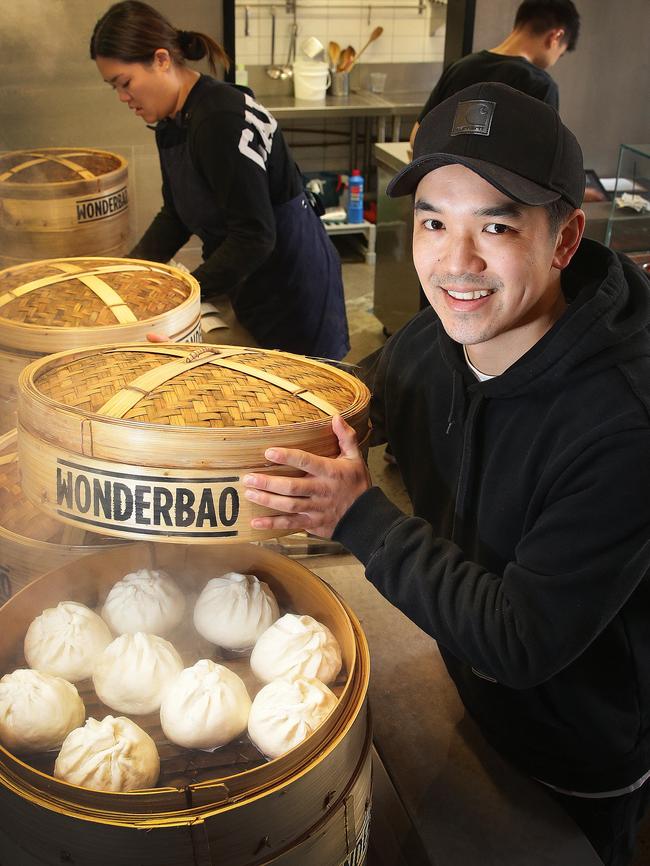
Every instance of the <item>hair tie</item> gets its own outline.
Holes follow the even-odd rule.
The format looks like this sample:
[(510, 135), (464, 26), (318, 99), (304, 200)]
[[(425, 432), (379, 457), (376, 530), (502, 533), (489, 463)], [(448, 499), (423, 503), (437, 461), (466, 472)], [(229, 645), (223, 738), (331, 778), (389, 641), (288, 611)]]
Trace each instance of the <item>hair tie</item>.
[(189, 48), (193, 41), (194, 35), (192, 32), (183, 30), (178, 30), (177, 35), (179, 46), (182, 50)]

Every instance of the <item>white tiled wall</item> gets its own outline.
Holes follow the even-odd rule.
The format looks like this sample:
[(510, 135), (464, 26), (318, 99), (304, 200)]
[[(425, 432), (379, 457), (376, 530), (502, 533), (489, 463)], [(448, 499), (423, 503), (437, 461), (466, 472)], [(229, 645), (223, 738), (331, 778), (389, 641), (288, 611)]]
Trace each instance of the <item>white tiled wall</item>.
[[(441, 61), (444, 54), (444, 23), (430, 36), (430, 24), (432, 0), (425, 0), (423, 12), (418, 12), (418, 0), (382, 0), (376, 4), (353, 0), (346, 6), (342, 0), (297, 0), (298, 50), (302, 41), (309, 36), (316, 36), (326, 47), (329, 41), (337, 41), (342, 48), (350, 44), (359, 52), (376, 26), (381, 25), (384, 29), (381, 37), (367, 48), (360, 62), (366, 63), (421, 62)], [(255, 65), (270, 63), (271, 31), (271, 7), (266, 3), (260, 6), (256, 0), (247, 4), (242, 0), (236, 0), (236, 58), (238, 64)], [(274, 7), (276, 16), (275, 63), (284, 63), (287, 58), (293, 15), (286, 12), (284, 3), (280, 2)], [(249, 36), (245, 35), (245, 12), (247, 6)]]

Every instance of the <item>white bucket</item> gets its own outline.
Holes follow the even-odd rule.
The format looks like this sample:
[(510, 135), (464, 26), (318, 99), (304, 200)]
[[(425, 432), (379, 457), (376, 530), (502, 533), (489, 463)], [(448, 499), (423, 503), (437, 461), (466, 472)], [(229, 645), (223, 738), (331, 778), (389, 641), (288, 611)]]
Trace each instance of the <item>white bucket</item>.
[(303, 59), (298, 59), (294, 62), (293, 69), (294, 93), (296, 99), (309, 100), (324, 100), (329, 86), (331, 82), (331, 78), (327, 62)]

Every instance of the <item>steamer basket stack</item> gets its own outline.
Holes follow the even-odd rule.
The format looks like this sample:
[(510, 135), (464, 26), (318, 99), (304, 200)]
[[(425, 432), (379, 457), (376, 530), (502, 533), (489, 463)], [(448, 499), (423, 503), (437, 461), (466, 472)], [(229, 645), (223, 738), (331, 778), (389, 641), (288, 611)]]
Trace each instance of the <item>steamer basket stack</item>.
[(120, 255), (126, 252), (129, 233), (128, 188), (128, 165), (122, 156), (105, 151), (87, 148), (50, 147), (0, 153), (0, 267), (58, 256), (107, 255)]
[(147, 333), (157, 331), (173, 340), (200, 341), (200, 286), (192, 276), (174, 267), (145, 261), (107, 257), (76, 257), (43, 260), (0, 270), (0, 433), (14, 428), (18, 374), (32, 361), (45, 355), (71, 348), (99, 345), (106, 343), (146, 339)]
[[(354, 427), (361, 442), (367, 441), (369, 392), (358, 380), (334, 366), (279, 351), (190, 343), (113, 342), (105, 345), (70, 349), (34, 360), (19, 376), (17, 448), (25, 500), (68, 532), (98, 532), (109, 542), (132, 541), (62, 565), (20, 590), (0, 610), (0, 655), (3, 673), (24, 664), (22, 642), (28, 623), (45, 608), (65, 599), (98, 606), (115, 580), (140, 567), (161, 568), (178, 577), (191, 598), (209, 578), (228, 571), (251, 572), (272, 586), (282, 609), (308, 614), (330, 627), (342, 649), (344, 668), (333, 687), (339, 701), (322, 725), (298, 747), (268, 763), (246, 740), (201, 757), (169, 744), (153, 720), (146, 720), (161, 755), (163, 772), (157, 788), (117, 795), (63, 783), (52, 776), (53, 756), (15, 755), (0, 747), (0, 807), (16, 833), (15, 841), (40, 863), (57, 865), (65, 858), (79, 866), (109, 866), (116, 862), (158, 866), (259, 866), (362, 866), (366, 859), (371, 807), (370, 725), (367, 704), (369, 665), (367, 643), (356, 617), (331, 589), (300, 564), (253, 544), (273, 534), (250, 529), (251, 516), (269, 512), (245, 500), (240, 478), (248, 471), (274, 473), (263, 452), (272, 445), (299, 447), (328, 457), (339, 453), (330, 418), (338, 412)], [(98, 702), (90, 684), (80, 684), (90, 713)]]
[(50, 570), (101, 549), (122, 546), (124, 542), (83, 529), (76, 529), (46, 515), (25, 498), (20, 485), (17, 455), (16, 429), (0, 435), (0, 605), (37, 577)]

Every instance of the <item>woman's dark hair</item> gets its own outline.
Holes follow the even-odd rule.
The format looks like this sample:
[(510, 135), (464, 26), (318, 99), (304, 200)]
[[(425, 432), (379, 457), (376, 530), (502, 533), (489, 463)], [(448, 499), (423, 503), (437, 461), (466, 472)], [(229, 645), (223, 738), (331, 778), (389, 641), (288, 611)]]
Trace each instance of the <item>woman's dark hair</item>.
[(533, 33), (538, 35), (552, 29), (559, 28), (564, 29), (565, 33), (563, 41), (567, 46), (567, 51), (573, 51), (577, 43), (580, 26), (580, 16), (572, 0), (523, 0), (517, 11), (514, 24), (515, 29), (522, 26), (528, 27)]
[(95, 60), (98, 56), (122, 60), (126, 62), (152, 63), (155, 51), (161, 48), (167, 49), (174, 62), (183, 66), (186, 60), (196, 61), (207, 57), (210, 68), (214, 73), (219, 62), (227, 71), (231, 63), (223, 47), (208, 35), (199, 32), (178, 30), (172, 26), (168, 20), (156, 10), (140, 0), (126, 0), (113, 4), (96, 23), (90, 42), (90, 57)]

